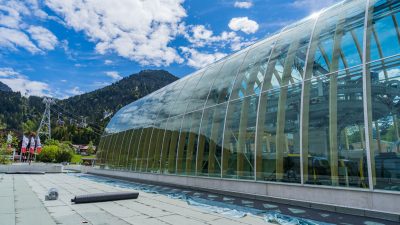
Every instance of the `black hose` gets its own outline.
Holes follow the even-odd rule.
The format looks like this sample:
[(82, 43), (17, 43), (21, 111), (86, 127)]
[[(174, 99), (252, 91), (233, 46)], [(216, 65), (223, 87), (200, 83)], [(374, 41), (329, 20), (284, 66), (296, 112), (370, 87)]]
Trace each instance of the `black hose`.
[(137, 199), (139, 194), (138, 192), (110, 192), (108, 193), (100, 193), (84, 195), (77, 196), (76, 195), (74, 199), (71, 199), (71, 202), (74, 202), (75, 204), (86, 203), (98, 202), (111, 201), (121, 200), (132, 199)]

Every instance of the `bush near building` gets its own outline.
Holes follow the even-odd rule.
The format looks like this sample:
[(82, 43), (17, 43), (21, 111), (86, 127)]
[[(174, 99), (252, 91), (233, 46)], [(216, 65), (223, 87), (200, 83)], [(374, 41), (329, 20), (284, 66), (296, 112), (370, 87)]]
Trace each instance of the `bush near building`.
[(70, 144), (71, 143), (61, 143), (56, 140), (48, 140), (44, 146), (41, 153), (37, 156), (38, 161), (47, 162), (54, 162), (58, 163), (65, 162), (71, 162), (72, 156), (73, 158), (74, 151)]

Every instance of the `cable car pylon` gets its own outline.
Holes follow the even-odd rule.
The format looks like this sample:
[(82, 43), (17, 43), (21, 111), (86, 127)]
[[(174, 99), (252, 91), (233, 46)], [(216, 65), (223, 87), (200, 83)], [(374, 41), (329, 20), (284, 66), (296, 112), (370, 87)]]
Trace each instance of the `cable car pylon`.
[(55, 103), (54, 99), (46, 97), (46, 98), (43, 99), (43, 103), (45, 104), (45, 110), (42, 117), (39, 128), (38, 127), (37, 135), (39, 136), (41, 135), (46, 137), (49, 139), (51, 139), (51, 115), (50, 111), (51, 105)]

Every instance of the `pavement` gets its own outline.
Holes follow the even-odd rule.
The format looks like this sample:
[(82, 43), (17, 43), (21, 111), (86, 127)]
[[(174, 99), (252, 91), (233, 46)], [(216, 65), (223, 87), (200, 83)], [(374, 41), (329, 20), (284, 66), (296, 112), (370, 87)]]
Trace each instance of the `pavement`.
[[(233, 225), (258, 224), (267, 225), (271, 223), (266, 222), (262, 216), (248, 215), (242, 218), (238, 218), (209, 211), (202, 208), (190, 205), (184, 201), (170, 198), (164, 195), (147, 193), (139, 191), (139, 198), (134, 200), (128, 200), (98, 203), (82, 204), (72, 204), (71, 199), (77, 195), (104, 192), (126, 191), (130, 189), (121, 188), (65, 174), (23, 175), (0, 174), (0, 225), (42, 225), (65, 224), (77, 225), (78, 224), (105, 224), (119, 225), (138, 224), (142, 225), (175, 224), (195, 225), (197, 224), (222, 225), (226, 224)], [(59, 200), (45, 201), (45, 196), (50, 188), (57, 188), (59, 192)]]

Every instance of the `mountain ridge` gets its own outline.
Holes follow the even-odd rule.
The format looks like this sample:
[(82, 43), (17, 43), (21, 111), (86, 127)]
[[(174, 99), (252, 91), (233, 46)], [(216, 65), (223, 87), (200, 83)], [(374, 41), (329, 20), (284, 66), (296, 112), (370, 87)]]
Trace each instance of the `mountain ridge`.
[(12, 92), (12, 90), (9, 86), (5, 84), (0, 81), (0, 91), (7, 92)]
[[(87, 143), (91, 140), (98, 144), (99, 138), (109, 120), (120, 108), (145, 96), (179, 79), (179, 78), (164, 70), (144, 70), (130, 75), (112, 84), (93, 91), (61, 100), (55, 98), (55, 104), (51, 106), (52, 126), (52, 137), (59, 140), (70, 141), (77, 143)], [(24, 97), (18, 92), (10, 92), (0, 91), (0, 125), (0, 130), (13, 130), (21, 132), (36, 131), (39, 125), (44, 109), (43, 98), (35, 96)], [(81, 126), (85, 118), (89, 126), (87, 127)]]

